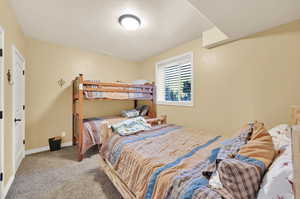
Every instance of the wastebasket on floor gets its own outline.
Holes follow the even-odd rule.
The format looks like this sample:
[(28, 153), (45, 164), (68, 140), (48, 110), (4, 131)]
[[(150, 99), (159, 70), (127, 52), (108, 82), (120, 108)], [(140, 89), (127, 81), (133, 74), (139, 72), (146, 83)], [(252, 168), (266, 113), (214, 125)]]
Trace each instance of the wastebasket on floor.
[(59, 135), (58, 137), (53, 137), (48, 139), (49, 143), (50, 151), (56, 151), (61, 149), (61, 143), (62, 139)]

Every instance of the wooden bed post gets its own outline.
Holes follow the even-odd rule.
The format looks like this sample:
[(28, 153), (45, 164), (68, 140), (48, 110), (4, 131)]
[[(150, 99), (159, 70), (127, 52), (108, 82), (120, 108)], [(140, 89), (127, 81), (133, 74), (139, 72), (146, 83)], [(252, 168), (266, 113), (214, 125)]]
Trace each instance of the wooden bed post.
[(151, 103), (149, 116), (152, 118), (156, 118), (157, 116), (156, 97), (156, 89), (155, 82), (152, 82), (153, 88), (153, 93)]
[(75, 138), (76, 132), (76, 90), (75, 86), (76, 84), (77, 78), (75, 78), (72, 83), (72, 145), (75, 146), (76, 144), (76, 136)]
[(83, 130), (84, 132), (83, 123), (83, 104), (84, 100), (83, 89), (83, 82), (84, 84), (83, 74), (79, 74), (73, 81), (73, 139), (72, 137), (73, 146), (77, 145), (78, 149), (78, 159), (80, 162), (83, 158), (83, 154), (81, 154), (82, 149), (83, 137)]
[(78, 101), (78, 105), (77, 112), (78, 116), (79, 138), (78, 142), (79, 152), (78, 160), (81, 161), (83, 158), (83, 154), (81, 154), (82, 149), (83, 137), (83, 103), (84, 99), (83, 92), (83, 74), (79, 74), (79, 82), (78, 87), (79, 85)]
[(294, 173), (294, 180), (295, 192), (295, 197), (296, 199), (300, 199), (300, 106), (293, 106), (291, 107), (292, 113), (292, 125), (295, 125), (293, 126), (292, 127), (292, 142), (293, 159)]
[(136, 109), (138, 105), (138, 100), (134, 100), (134, 108)]
[[(296, 199), (300, 199), (300, 127), (298, 126), (294, 126), (292, 130), (292, 136), (293, 144), (292, 142), (293, 156), (294, 176), (294, 180), (295, 192)], [(297, 123), (298, 125), (300, 124), (298, 123)]]

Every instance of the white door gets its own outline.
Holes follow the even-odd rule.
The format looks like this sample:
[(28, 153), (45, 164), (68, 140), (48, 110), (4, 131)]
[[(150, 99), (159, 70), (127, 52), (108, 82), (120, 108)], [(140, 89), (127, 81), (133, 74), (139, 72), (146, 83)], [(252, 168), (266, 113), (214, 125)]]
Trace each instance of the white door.
[(3, 191), (3, 168), (4, 160), (3, 162), (4, 156), (4, 125), (3, 120), (4, 98), (4, 61), (3, 57), (4, 45), (4, 32), (2, 28), (0, 26), (0, 174), (0, 198), (2, 197)]
[(14, 160), (14, 166), (15, 172), (19, 167), (21, 162), (25, 156), (25, 120), (25, 60), (23, 57), (15, 47), (13, 47), (13, 103), (13, 129)]

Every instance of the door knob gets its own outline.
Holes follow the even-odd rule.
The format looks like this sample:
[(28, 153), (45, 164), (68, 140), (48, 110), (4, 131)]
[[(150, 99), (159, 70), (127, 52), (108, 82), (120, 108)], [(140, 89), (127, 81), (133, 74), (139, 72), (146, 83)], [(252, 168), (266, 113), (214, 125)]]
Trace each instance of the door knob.
[(14, 121), (15, 122), (21, 122), (23, 120), (15, 118)]

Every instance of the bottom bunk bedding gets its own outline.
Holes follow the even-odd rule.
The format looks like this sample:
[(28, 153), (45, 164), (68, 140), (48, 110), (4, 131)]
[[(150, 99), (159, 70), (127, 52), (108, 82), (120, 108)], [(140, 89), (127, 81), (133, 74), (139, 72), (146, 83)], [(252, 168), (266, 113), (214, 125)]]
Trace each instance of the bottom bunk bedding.
[(108, 116), (106, 117), (88, 118), (84, 119), (83, 123), (84, 131), (83, 130), (84, 135), (82, 137), (82, 146), (80, 150), (80, 154), (84, 154), (88, 149), (97, 144), (99, 144), (98, 145), (102, 143), (102, 125), (105, 123), (112, 124), (117, 123), (121, 121), (128, 119), (120, 116)]
[[(245, 198), (255, 198), (263, 175), (275, 155), (271, 137), (263, 127), (263, 125), (257, 123), (244, 127), (238, 137), (225, 141), (221, 136), (213, 136), (207, 133), (193, 130), (174, 125), (162, 125), (156, 126), (149, 130), (129, 136), (122, 136), (115, 134), (108, 139), (104, 141), (101, 150), (101, 155), (113, 168), (132, 193), (134, 193), (136, 198), (157, 199), (167, 199), (216, 198), (234, 199)], [(256, 152), (253, 152), (254, 147)]]

